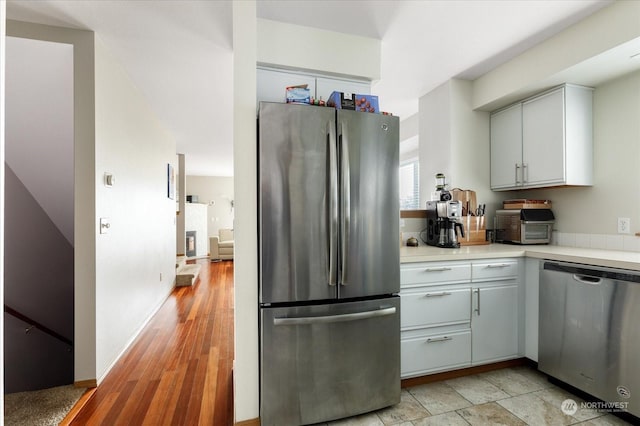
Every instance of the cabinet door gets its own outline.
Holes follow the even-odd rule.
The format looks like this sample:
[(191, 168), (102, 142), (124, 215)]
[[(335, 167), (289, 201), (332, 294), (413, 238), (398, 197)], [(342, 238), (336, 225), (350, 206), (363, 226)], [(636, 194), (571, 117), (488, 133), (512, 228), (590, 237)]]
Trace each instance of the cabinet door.
[(515, 187), (520, 184), (521, 172), (519, 168), (522, 162), (522, 108), (520, 103), (508, 108), (495, 113), (491, 115), (491, 189), (507, 189)]
[(311, 97), (315, 97), (315, 78), (312, 76), (265, 69), (257, 69), (257, 101), (274, 102), (286, 103), (286, 87), (290, 86), (306, 84), (310, 90)]
[(483, 287), (474, 288), (472, 296), (472, 364), (477, 365), (516, 357), (518, 353), (518, 291), (516, 282), (512, 280), (512, 284), (499, 286)]
[(522, 122), (524, 186), (536, 186), (556, 184), (565, 182), (565, 130), (564, 87), (523, 103), (522, 110)]

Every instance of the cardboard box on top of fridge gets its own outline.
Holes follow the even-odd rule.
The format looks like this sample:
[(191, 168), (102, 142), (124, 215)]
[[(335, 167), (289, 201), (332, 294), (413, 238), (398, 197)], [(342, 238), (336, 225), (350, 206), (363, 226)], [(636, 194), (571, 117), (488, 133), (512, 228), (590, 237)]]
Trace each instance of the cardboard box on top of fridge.
[(378, 96), (374, 95), (366, 95), (356, 94), (355, 105), (355, 110), (361, 112), (380, 113), (379, 109), (378, 100)]
[(305, 85), (292, 86), (286, 87), (286, 103), (302, 103), (309, 104), (311, 99), (310, 90), (308, 89), (308, 85), (304, 84)]
[(363, 112), (379, 113), (378, 96), (374, 95), (369, 95), (346, 93), (338, 92), (334, 91), (330, 96), (327, 105), (339, 109), (345, 109)]
[(335, 109), (355, 110), (355, 95), (351, 93), (346, 93), (333, 91), (327, 101), (327, 106), (337, 108)]

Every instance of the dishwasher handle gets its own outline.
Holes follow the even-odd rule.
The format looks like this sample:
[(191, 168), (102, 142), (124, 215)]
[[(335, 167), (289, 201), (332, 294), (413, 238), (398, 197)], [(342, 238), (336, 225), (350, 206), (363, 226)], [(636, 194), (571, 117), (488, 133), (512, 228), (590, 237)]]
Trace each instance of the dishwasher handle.
[(598, 285), (602, 283), (602, 278), (579, 274), (573, 274), (573, 278), (574, 280), (584, 284), (593, 285)]

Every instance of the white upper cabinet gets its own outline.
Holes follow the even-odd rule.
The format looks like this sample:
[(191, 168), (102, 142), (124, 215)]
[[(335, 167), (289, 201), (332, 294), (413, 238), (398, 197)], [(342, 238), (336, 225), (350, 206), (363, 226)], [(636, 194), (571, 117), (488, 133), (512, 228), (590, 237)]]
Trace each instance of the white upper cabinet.
[(517, 185), (518, 174), (520, 165), (522, 161), (522, 105), (519, 103), (491, 115), (491, 185), (492, 189), (510, 188)]
[(257, 68), (257, 101), (275, 102), (284, 103), (286, 100), (286, 87), (306, 84), (308, 87), (312, 96), (315, 96), (315, 78), (312, 76), (279, 71), (262, 69)]
[(337, 79), (316, 76), (311, 74), (299, 73), (292, 71), (277, 70), (271, 69), (257, 68), (257, 101), (276, 102), (286, 102), (286, 87), (306, 84), (310, 92), (310, 96), (316, 99), (322, 98), (326, 102), (333, 91), (348, 93), (365, 94), (370, 94), (371, 88), (370, 82), (364, 81), (350, 80), (335, 78)]
[(491, 114), (491, 189), (502, 190), (572, 185), (580, 186), (593, 185), (592, 89), (573, 85), (564, 85)]
[(370, 82), (362, 82), (318, 77), (316, 80), (316, 94), (318, 99), (327, 100), (333, 91), (336, 91), (345, 93), (360, 94), (366, 95), (370, 94), (371, 88)]

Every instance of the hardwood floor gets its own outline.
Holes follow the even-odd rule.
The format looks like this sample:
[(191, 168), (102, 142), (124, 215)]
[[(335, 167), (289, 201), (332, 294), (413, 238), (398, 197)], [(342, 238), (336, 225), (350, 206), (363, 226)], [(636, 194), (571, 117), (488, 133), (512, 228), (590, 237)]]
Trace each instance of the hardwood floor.
[(197, 260), (202, 266), (198, 282), (192, 287), (177, 287), (126, 353), (117, 363), (70, 425), (231, 425), (233, 420), (232, 380), (233, 344), (233, 262), (227, 261), (212, 263), (207, 260)]

